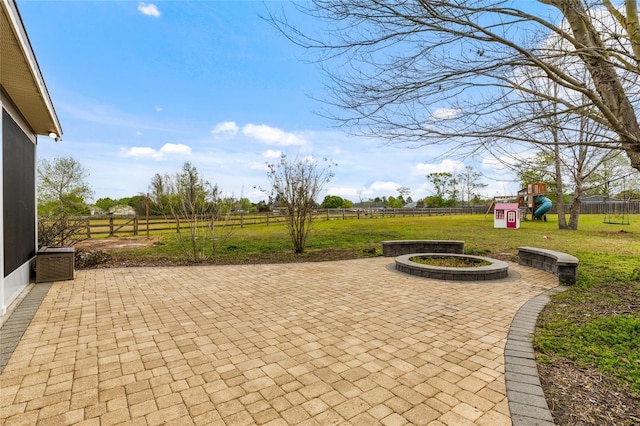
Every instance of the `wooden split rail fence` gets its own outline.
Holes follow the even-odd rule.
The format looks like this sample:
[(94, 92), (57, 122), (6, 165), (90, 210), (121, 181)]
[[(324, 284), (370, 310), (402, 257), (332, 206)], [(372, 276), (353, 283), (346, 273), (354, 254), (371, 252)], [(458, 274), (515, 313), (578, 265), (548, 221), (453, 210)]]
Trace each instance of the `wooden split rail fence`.
[[(110, 236), (135, 236), (172, 230), (179, 232), (189, 227), (189, 221), (185, 219), (176, 220), (175, 218), (166, 216), (102, 216), (80, 217), (85, 223), (83, 237), (88, 238)], [(314, 211), (314, 220), (329, 220), (368, 219), (402, 217), (471, 214), (487, 214), (488, 209), (487, 205), (469, 207), (396, 209), (319, 209)], [(253, 225), (263, 225), (284, 224), (285, 216), (277, 212), (265, 212), (263, 213), (235, 213), (230, 215), (223, 220), (216, 221), (215, 226), (226, 226), (241, 227)], [(602, 209), (597, 210), (592, 206), (583, 205), (582, 214), (597, 213), (602, 213)], [(631, 204), (631, 214), (640, 214), (639, 204)]]
[[(173, 217), (163, 216), (92, 216), (77, 218), (85, 222), (83, 237), (88, 238), (111, 236), (132, 236), (145, 235), (172, 230), (178, 232), (189, 227), (189, 220), (184, 218), (177, 220)], [(473, 206), (475, 207), (447, 208), (399, 209), (319, 209), (314, 211), (314, 220), (331, 220), (364, 219), (421, 216), (470, 214), (485, 214), (487, 206)], [(284, 224), (285, 216), (276, 212), (266, 212), (264, 213), (238, 213), (232, 214), (222, 220), (216, 221), (214, 226), (226, 226), (241, 227), (253, 225), (263, 225)]]

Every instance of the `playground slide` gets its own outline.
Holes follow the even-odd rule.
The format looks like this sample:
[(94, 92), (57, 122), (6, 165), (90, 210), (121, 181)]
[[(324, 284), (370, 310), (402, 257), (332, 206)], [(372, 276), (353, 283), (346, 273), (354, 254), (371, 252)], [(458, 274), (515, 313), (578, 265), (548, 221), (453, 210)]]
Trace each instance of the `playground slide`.
[(538, 196), (540, 197), (536, 197), (535, 201), (536, 205), (540, 205), (534, 212), (533, 214), (535, 218), (541, 218), (551, 209), (552, 205), (552, 204), (551, 200), (545, 197)]

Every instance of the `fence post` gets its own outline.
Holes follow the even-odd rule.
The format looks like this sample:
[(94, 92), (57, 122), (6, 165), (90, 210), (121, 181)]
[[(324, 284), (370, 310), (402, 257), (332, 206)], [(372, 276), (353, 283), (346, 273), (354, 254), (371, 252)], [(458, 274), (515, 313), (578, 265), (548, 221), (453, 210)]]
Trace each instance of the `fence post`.
[(242, 211), (240, 215), (241, 216), (240, 219), (240, 227), (243, 228), (244, 228), (244, 214)]
[(134, 217), (133, 230), (134, 236), (138, 236), (138, 219), (137, 215), (135, 216)]
[(145, 199), (145, 211), (146, 229), (146, 238), (149, 239), (149, 193), (147, 193)]
[(113, 216), (110, 216), (109, 219), (109, 236), (113, 236), (113, 230), (114, 226), (113, 221)]
[(177, 233), (180, 233), (180, 220), (179, 216), (176, 216), (176, 224), (177, 230), (176, 228)]
[(269, 216), (269, 211), (267, 211), (266, 214), (266, 225), (269, 226), (269, 220), (270, 214)]
[(88, 218), (86, 222), (86, 231), (87, 239), (90, 239), (91, 237), (91, 231), (90, 218)]

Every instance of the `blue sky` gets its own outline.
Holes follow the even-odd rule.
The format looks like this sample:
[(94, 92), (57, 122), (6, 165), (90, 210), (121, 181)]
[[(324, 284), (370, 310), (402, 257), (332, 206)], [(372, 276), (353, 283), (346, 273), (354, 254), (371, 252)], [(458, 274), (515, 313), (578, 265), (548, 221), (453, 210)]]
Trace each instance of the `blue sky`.
[[(110, 1), (18, 0), (18, 6), (65, 134), (59, 144), (46, 137), (39, 137), (38, 158), (75, 157), (88, 171), (95, 198), (118, 198), (145, 193), (154, 174), (176, 173), (187, 160), (209, 181), (235, 197), (245, 196), (255, 202), (266, 197), (253, 187), (268, 187), (266, 163), (276, 161), (282, 152), (292, 158), (309, 156), (332, 159), (337, 165), (334, 178), (325, 188), (324, 195), (338, 195), (357, 202), (360, 191), (362, 198), (397, 195), (397, 187), (409, 187), (415, 200), (433, 193), (424, 175), (438, 171), (452, 171), (465, 167), (459, 161), (443, 157), (447, 147), (416, 149), (384, 146), (384, 141), (350, 136), (330, 121), (313, 113), (322, 107), (311, 97), (322, 96), (323, 82), (319, 66), (306, 60), (305, 53), (291, 44), (260, 18), (265, 6), (259, 1), (162, 1), (150, 2)], [(481, 191), (486, 196), (513, 194), (518, 189), (515, 183), (484, 179), (489, 186)], [(494, 175), (489, 163), (475, 165), (483, 174)], [(267, 2), (274, 7), (287, 7), (286, 2)]]

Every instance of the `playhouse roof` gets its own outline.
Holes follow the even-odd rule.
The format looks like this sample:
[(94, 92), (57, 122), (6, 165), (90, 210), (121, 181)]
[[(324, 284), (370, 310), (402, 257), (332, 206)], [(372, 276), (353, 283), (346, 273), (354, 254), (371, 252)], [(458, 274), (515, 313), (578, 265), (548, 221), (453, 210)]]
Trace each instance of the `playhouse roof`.
[(0, 86), (10, 98), (29, 125), (36, 134), (43, 135), (55, 134), (61, 136), (62, 130), (25, 29), (20, 15), (14, 0), (0, 0), (0, 56), (2, 63), (0, 70)]
[(496, 203), (494, 209), (495, 210), (511, 210), (518, 209), (519, 206), (518, 203)]

